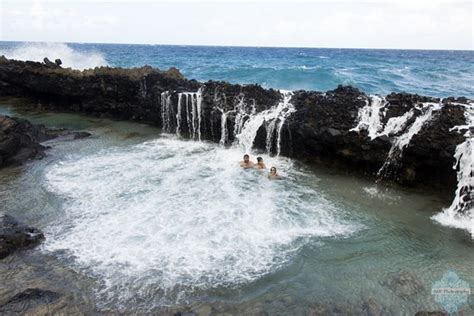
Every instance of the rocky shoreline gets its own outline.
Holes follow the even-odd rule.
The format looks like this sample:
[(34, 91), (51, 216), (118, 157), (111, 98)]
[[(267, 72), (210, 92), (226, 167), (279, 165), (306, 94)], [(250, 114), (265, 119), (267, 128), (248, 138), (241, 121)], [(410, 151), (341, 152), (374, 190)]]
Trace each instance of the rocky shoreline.
[[(255, 149), (309, 161), (344, 167), (348, 170), (357, 170), (381, 181), (392, 182), (404, 185), (421, 185), (435, 187), (447, 192), (454, 192), (458, 182), (457, 175), (454, 169), (456, 147), (467, 138), (457, 127), (469, 125), (466, 113), (472, 101), (465, 98), (449, 98), (441, 99), (405, 93), (392, 93), (383, 98), (367, 95), (352, 87), (342, 86), (328, 92), (294, 91), (286, 101), (284, 93), (256, 85), (242, 85), (211, 81), (203, 83), (185, 79), (175, 67), (165, 72), (147, 66), (140, 68), (127, 69), (103, 67), (81, 71), (60, 67), (60, 60), (53, 63), (46, 59), (44, 63), (25, 61), (9, 60), (2, 56), (0, 60), (0, 96), (16, 96), (33, 98), (38, 106), (54, 110), (79, 112), (96, 116), (144, 122), (161, 127), (165, 132), (176, 133), (181, 137), (217, 142), (225, 146), (235, 142), (245, 123), (256, 116), (262, 116), (262, 121), (255, 131), (250, 143)], [(276, 113), (273, 109), (279, 108), (283, 102), (290, 104)]]
[(40, 143), (53, 139), (71, 140), (90, 136), (88, 132), (79, 132), (62, 129), (51, 129), (47, 128), (43, 125), (35, 125), (26, 120), (14, 117), (0, 115), (0, 168), (11, 166), (20, 165), (31, 159), (40, 159), (44, 157), (47, 146)]

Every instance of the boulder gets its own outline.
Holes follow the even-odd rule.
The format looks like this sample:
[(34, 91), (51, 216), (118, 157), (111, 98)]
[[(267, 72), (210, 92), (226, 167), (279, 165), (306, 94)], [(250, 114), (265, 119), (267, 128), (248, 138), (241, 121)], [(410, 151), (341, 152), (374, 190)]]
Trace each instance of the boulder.
[(42, 125), (35, 125), (26, 120), (2, 115), (0, 115), (0, 168), (11, 165), (19, 165), (30, 159), (44, 157), (44, 151), (48, 148), (40, 144), (50, 139), (67, 140), (73, 140), (90, 136), (90, 133), (82, 131), (72, 131), (65, 129), (49, 129)]
[(39, 230), (16, 221), (13, 217), (5, 214), (0, 214), (0, 259), (4, 258), (16, 251), (33, 247), (39, 244), (44, 238), (43, 233)]

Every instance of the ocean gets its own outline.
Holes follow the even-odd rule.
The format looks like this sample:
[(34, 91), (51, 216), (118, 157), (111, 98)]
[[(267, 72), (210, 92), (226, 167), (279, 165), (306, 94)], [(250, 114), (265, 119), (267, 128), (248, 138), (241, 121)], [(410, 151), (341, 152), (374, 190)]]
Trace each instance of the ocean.
[(463, 96), (474, 98), (474, 51), (411, 50), (314, 48), (239, 47), (109, 44), (0, 42), (0, 54), (13, 59), (42, 61), (45, 56), (52, 60), (60, 57), (64, 67), (83, 69), (99, 66), (124, 67), (139, 67), (148, 65), (162, 69), (176, 67), (189, 79), (195, 79), (200, 81), (219, 80), (243, 84), (257, 83), (264, 87), (288, 90), (313, 90), (324, 91), (332, 89), (341, 84), (354, 86), (366, 93), (384, 95), (394, 92), (406, 92), (438, 97)]

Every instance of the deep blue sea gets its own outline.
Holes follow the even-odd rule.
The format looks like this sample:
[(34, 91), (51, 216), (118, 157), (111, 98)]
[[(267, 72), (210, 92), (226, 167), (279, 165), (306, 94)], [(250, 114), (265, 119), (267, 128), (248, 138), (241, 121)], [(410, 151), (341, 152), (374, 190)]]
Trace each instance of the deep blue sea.
[(474, 99), (474, 51), (393, 50), (368, 49), (306, 48), (232, 47), (190, 46), (108, 44), (46, 43), (0, 42), (0, 54), (10, 58), (20, 59), (41, 60), (46, 56), (51, 59), (62, 58), (63, 66), (81, 69), (104, 65), (123, 67), (136, 67), (147, 65), (164, 69), (175, 66), (188, 78), (202, 81), (213, 80), (223, 80), (235, 83), (257, 83), (265, 87), (292, 90), (302, 89), (324, 91), (335, 88), (340, 84), (352, 85), (367, 93), (384, 95), (393, 91), (398, 92), (403, 91), (438, 97), (455, 96), (466, 96)]

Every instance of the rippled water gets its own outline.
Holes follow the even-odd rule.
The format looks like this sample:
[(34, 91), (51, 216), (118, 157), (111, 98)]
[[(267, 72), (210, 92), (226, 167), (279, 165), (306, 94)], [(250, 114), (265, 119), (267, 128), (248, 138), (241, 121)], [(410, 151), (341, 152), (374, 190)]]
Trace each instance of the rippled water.
[(145, 45), (109, 44), (84, 44), (72, 43), (68, 44), (0, 42), (0, 55), (4, 54), (9, 58), (37, 60), (42, 61), (45, 56), (51, 59), (61, 58), (65, 67), (71, 67), (80, 69), (106, 65), (121, 67), (139, 67), (146, 64), (163, 69), (176, 66), (187, 77), (203, 81), (212, 80), (223, 80), (235, 83), (257, 83), (267, 87), (290, 90), (306, 89), (324, 91), (335, 88), (340, 84), (352, 85), (367, 93), (385, 94), (402, 91), (440, 97), (455, 96), (466, 96), (474, 99), (474, 51), (392, 50), (319, 48), (275, 48)]
[[(313, 167), (288, 159), (263, 156), (267, 166), (277, 165), (283, 180), (269, 181), (263, 171), (239, 169), (238, 163), (243, 153), (238, 147), (226, 149), (206, 142), (183, 141), (145, 125), (89, 118), (77, 115), (35, 112), (12, 105), (12, 100), (2, 100), (0, 112), (24, 116), (35, 122), (85, 129), (93, 133), (91, 138), (67, 142), (51, 142), (47, 158), (18, 168), (0, 170), (0, 196), (7, 212), (43, 230), (47, 241), (35, 250), (9, 258), (9, 270), (0, 269), (0, 301), (24, 284), (52, 286), (61, 291), (71, 291), (79, 297), (84, 296), (99, 310), (120, 311), (155, 311), (166, 306), (190, 305), (196, 311), (208, 306), (237, 314), (265, 311), (269, 313), (306, 314), (314, 304), (335, 304), (353, 309), (360, 308), (372, 296), (388, 315), (440, 309), (430, 294), (431, 284), (449, 269), (455, 269), (462, 278), (473, 284), (474, 245), (468, 233), (439, 225), (429, 218), (451, 203), (449, 198), (432, 193), (383, 188), (368, 181), (338, 172)], [(412, 274), (423, 286), (423, 290), (407, 297), (399, 294), (391, 281), (399, 272)]]

